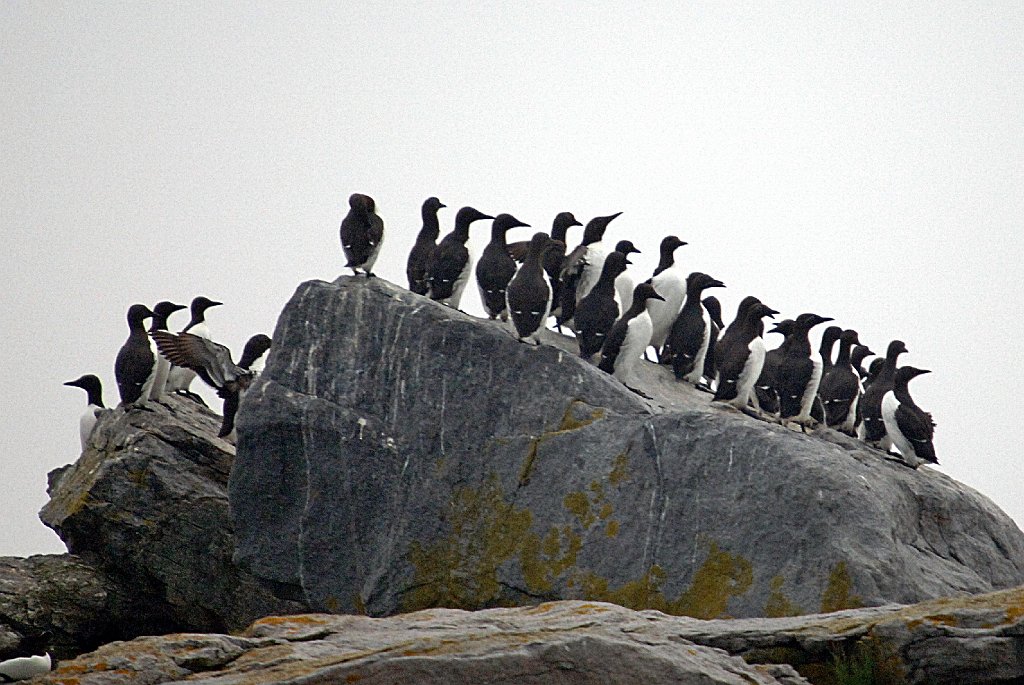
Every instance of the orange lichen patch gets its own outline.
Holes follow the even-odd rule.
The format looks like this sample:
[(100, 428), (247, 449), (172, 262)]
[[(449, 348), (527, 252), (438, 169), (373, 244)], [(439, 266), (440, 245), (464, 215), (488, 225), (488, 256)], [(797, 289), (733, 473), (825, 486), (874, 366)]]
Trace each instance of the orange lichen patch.
[(539, 614), (548, 612), (552, 610), (558, 606), (556, 602), (546, 602), (526, 609), (524, 613), (531, 614)]
[(353, 683), (363, 679), (363, 676), (359, 674), (350, 674), (346, 676), (345, 681), (347, 683)]
[(580, 615), (584, 615), (608, 612), (610, 607), (595, 604), (587, 603), (578, 606), (574, 608), (573, 613)]
[(281, 616), (270, 616), (259, 619), (252, 624), (255, 625), (288, 625), (292, 624), (303, 625), (326, 625), (331, 619), (329, 616), (316, 614), (297, 614), (299, 615)]

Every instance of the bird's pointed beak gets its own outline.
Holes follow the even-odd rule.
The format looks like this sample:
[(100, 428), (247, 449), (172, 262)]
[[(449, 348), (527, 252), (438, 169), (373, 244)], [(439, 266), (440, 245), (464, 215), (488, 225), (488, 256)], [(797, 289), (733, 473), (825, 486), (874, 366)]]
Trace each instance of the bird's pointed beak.
[(68, 381), (63, 383), (63, 385), (68, 386), (77, 387), (78, 385), (77, 381)]
[(208, 306), (210, 307), (222, 305), (224, 303), (217, 301), (211, 301)]

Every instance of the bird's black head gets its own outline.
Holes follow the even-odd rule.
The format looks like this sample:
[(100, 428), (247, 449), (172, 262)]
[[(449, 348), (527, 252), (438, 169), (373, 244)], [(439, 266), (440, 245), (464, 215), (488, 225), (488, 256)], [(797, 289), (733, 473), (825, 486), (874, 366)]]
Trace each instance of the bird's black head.
[(507, 213), (503, 213), (495, 216), (492, 226), (495, 230), (504, 232), (517, 227), (529, 227), (529, 225), (517, 219), (512, 215)]
[(186, 309), (186, 305), (182, 305), (167, 301), (160, 301), (153, 308), (154, 317), (160, 317), (165, 321), (170, 315), (179, 310)]
[(423, 205), (423, 209), (428, 211), (437, 212), (441, 208), (447, 207), (436, 197), (432, 196), (424, 201)]
[(689, 244), (673, 235), (668, 235), (661, 241), (660, 248), (661, 254), (672, 254), (677, 248)]
[(868, 370), (870, 379), (878, 374), (884, 365), (886, 360), (882, 357), (878, 357), (871, 362)]
[(776, 323), (767, 333), (778, 333), (784, 336), (788, 336), (792, 332), (796, 322), (792, 319), (786, 319)]
[(839, 340), (843, 331), (841, 327), (832, 325), (826, 328), (822, 334), (822, 344), (827, 347), (831, 345), (834, 345), (835, 341)]
[(916, 368), (911, 366), (905, 366), (897, 369), (895, 377), (895, 384), (907, 384), (911, 379), (924, 374), (931, 373), (930, 370)]
[(860, 344), (857, 331), (853, 329), (845, 329), (840, 336), (840, 341), (851, 346)]
[(702, 303), (707, 311), (712, 321), (721, 329), (725, 326), (722, 320), (722, 315), (721, 304), (717, 297), (712, 295), (707, 297), (702, 300)]
[(484, 219), (493, 219), (494, 217), (486, 214), (472, 207), (467, 206), (461, 208), (457, 213), (455, 221), (457, 225), (462, 225), (467, 226), (473, 222)]
[(708, 275), (701, 272), (692, 272), (687, 278), (687, 288), (694, 287), (701, 291), (708, 288), (719, 287), (725, 287), (724, 283)]
[(757, 318), (761, 318), (766, 317), (774, 319), (774, 316), (780, 312), (775, 310), (764, 304), (759, 302), (751, 309), (757, 312)]
[(886, 358), (892, 360), (894, 363), (900, 354), (907, 353), (908, 351), (903, 341), (897, 340), (892, 340), (887, 349)]
[(141, 325), (145, 319), (153, 317), (153, 313), (145, 304), (134, 304), (129, 307), (127, 314), (127, 318), (129, 325)]
[(796, 320), (796, 323), (798, 327), (804, 330), (809, 330), (818, 324), (834, 320), (829, 317), (825, 317), (812, 313), (805, 313), (798, 316)]
[(553, 246), (557, 241), (553, 240), (549, 235), (543, 232), (537, 232), (531, 237), (529, 247), (528, 249), (532, 252), (541, 255)]
[(634, 288), (634, 302), (639, 301), (646, 301), (651, 299), (663, 301), (665, 298), (657, 292), (652, 284), (648, 282), (642, 282)]
[(619, 216), (623, 212), (618, 212), (611, 215), (593, 218), (589, 221), (584, 229), (584, 236), (583, 240), (584, 244), (590, 244), (601, 240), (607, 227), (610, 222)]
[(81, 388), (89, 392), (99, 392), (101, 386), (101, 382), (99, 378), (92, 374), (86, 374), (77, 379), (63, 383), (63, 385)]
[(240, 367), (248, 369), (252, 363), (267, 351), (271, 347), (272, 341), (270, 337), (264, 334), (257, 334), (250, 337), (245, 346), (239, 364)]
[(375, 202), (372, 197), (364, 194), (355, 193), (349, 196), (349, 205), (352, 210), (363, 212), (369, 214), (375, 212)]
[(583, 224), (575, 218), (572, 212), (565, 211), (557, 214), (553, 222), (552, 228), (556, 229), (560, 227), (566, 229), (573, 226), (582, 226)]
[(603, 272), (615, 277), (625, 272), (627, 265), (630, 264), (625, 254), (618, 251), (614, 251), (608, 255), (604, 263)]
[(851, 356), (851, 361), (855, 364), (857, 364), (867, 357), (875, 353), (867, 346), (862, 344), (857, 344), (853, 349)]
[(757, 304), (760, 304), (760, 300), (754, 296), (747, 296), (739, 303), (737, 310), (737, 319), (741, 319), (746, 312)]
[(191, 301), (190, 310), (193, 316), (200, 314), (212, 307), (222, 305), (222, 302), (212, 300), (203, 296), (197, 296)]
[(627, 240), (622, 240), (617, 243), (614, 251), (627, 255), (634, 253), (640, 254), (642, 252), (635, 247), (631, 241)]

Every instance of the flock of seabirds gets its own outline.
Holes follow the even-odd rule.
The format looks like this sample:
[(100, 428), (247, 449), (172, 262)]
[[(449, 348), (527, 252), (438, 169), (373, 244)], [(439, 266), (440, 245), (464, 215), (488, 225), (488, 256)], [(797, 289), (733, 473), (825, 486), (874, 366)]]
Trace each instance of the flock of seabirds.
[[(652, 276), (637, 285), (628, 270), (629, 255), (640, 251), (627, 239), (608, 249), (603, 240), (606, 228), (620, 213), (592, 218), (583, 229), (581, 244), (567, 252), (567, 230), (582, 225), (569, 211), (555, 216), (550, 234), (536, 232), (529, 241), (508, 243), (507, 231), (528, 226), (510, 214), (489, 215), (467, 206), (457, 211), (453, 230), (439, 241), (438, 211), (446, 206), (433, 196), (422, 204), (422, 227), (406, 261), (409, 290), (457, 309), (467, 283), (474, 274), (488, 318), (510, 320), (518, 339), (536, 345), (551, 316), (558, 330), (568, 326), (578, 342), (580, 354), (636, 392), (636, 368), (652, 346), (659, 364), (670, 365), (676, 377), (714, 395), (714, 399), (753, 415), (806, 429), (822, 424), (858, 438), (915, 469), (922, 463), (935, 463), (932, 416), (917, 406), (908, 391), (909, 380), (929, 371), (908, 366), (897, 367), (898, 357), (908, 349), (897, 339), (864, 370), (863, 361), (874, 353), (859, 341), (857, 331), (833, 326), (824, 329), (819, 350), (811, 349), (809, 330), (833, 319), (808, 312), (776, 323), (769, 332), (784, 335), (781, 346), (766, 352), (764, 320), (779, 313), (751, 295), (742, 300), (732, 324), (724, 326), (719, 300), (704, 291), (725, 285), (703, 272), (684, 273), (674, 259), (675, 250), (687, 243), (667, 235), (660, 243), (660, 260)], [(261, 333), (249, 339), (236, 365), (228, 348), (211, 340), (205, 312), (223, 303), (200, 296), (190, 302), (190, 321), (178, 334), (168, 331), (168, 317), (186, 306), (163, 300), (151, 308), (137, 303), (128, 309), (129, 335), (115, 359), (115, 374), (122, 406), (140, 405), (174, 392), (202, 402), (189, 388), (197, 375), (224, 399), (221, 437), (232, 435), (240, 396), (262, 370), (272, 339)], [(370, 277), (383, 242), (384, 226), (371, 196), (353, 193), (339, 232), (348, 268)], [(101, 380), (90, 374), (66, 383), (88, 392), (88, 406), (79, 423), (83, 450), (103, 407)], [(0, 678), (19, 679), (50, 670), (49, 654), (0, 661)], [(476, 264), (467, 246), (472, 223), (491, 219), (491, 238)]]
[[(819, 350), (811, 349), (809, 330), (833, 319), (810, 312), (778, 322), (768, 332), (784, 336), (780, 347), (766, 351), (764, 320), (779, 313), (751, 295), (743, 299), (730, 326), (723, 323), (719, 300), (704, 293), (725, 284), (702, 272), (684, 273), (673, 255), (685, 242), (670, 234), (661, 241), (659, 262), (651, 277), (637, 284), (628, 270), (630, 254), (641, 252), (627, 239), (609, 248), (603, 240), (607, 227), (620, 213), (592, 218), (583, 228), (582, 242), (570, 252), (566, 249), (569, 228), (584, 225), (568, 211), (555, 216), (550, 233), (536, 232), (529, 241), (507, 242), (508, 230), (530, 226), (507, 213), (491, 216), (467, 205), (456, 213), (453, 230), (440, 240), (438, 211), (446, 206), (432, 196), (422, 204), (422, 227), (407, 259), (409, 290), (457, 309), (466, 285), (474, 275), (488, 318), (510, 321), (518, 339), (537, 346), (551, 316), (558, 331), (567, 326), (577, 338), (579, 354), (638, 393), (636, 369), (653, 347), (657, 363), (670, 366), (677, 378), (750, 415), (806, 429), (822, 424), (858, 438), (914, 468), (925, 462), (937, 463), (932, 441), (934, 426), (931, 415), (918, 407), (908, 391), (910, 380), (929, 371), (896, 363), (907, 348), (897, 339), (865, 369), (862, 362), (874, 353), (859, 341), (857, 331), (833, 326), (824, 329)], [(221, 437), (232, 436), (240, 396), (262, 370), (272, 339), (261, 333), (250, 338), (237, 365), (227, 347), (212, 341), (205, 312), (222, 303), (198, 296), (190, 304), (190, 321), (178, 334), (168, 331), (168, 317), (186, 306), (163, 300), (151, 308), (135, 303), (127, 312), (129, 335), (115, 359), (115, 374), (122, 406), (142, 404), (175, 393), (203, 402), (189, 387), (197, 375), (224, 399)], [(384, 225), (371, 196), (356, 193), (349, 197), (349, 210), (339, 228), (347, 267), (370, 278), (384, 239)], [(88, 406), (79, 423), (83, 450), (103, 405), (101, 381), (91, 374), (66, 383), (88, 392)], [(491, 220), (491, 238), (476, 263), (467, 245), (472, 223)]]

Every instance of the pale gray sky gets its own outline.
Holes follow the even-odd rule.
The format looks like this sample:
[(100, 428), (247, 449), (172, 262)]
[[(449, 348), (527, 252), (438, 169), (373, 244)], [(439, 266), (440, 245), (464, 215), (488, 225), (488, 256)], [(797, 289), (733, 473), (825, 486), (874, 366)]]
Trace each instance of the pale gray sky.
[[(387, 229), (377, 274), (404, 285), (404, 261), (419, 226), (419, 205), (429, 194), (442, 198), (444, 230), (464, 203), (493, 214), (504, 211), (545, 230), (559, 210), (585, 219), (622, 210), (607, 238), (630, 238), (645, 252), (633, 268), (643, 277), (653, 268), (659, 239), (671, 232), (691, 243), (678, 252), (685, 265), (722, 279), (727, 320), (742, 297), (752, 293), (787, 316), (813, 310), (856, 330), (876, 352), (897, 336), (911, 349), (903, 362), (935, 371), (911, 386), (919, 405), (935, 414), (940, 469), (990, 496), (1019, 522), (1024, 520), (1020, 445), (1024, 434), (1016, 406), (1021, 385), (1021, 219), (1024, 214), (1024, 4), (1018, 3), (721, 3), (561, 3), (323, 3), (0, 2), (0, 158), (0, 225), (6, 248), (3, 328), (7, 353), (0, 487), (0, 556), (61, 551), (62, 543), (38, 522), (47, 471), (76, 459), (84, 392), (60, 384), (90, 371), (102, 376), (107, 404), (117, 403), (112, 361), (127, 332), (124, 316), (129, 304), (204, 295), (226, 302), (209, 316), (213, 336), (237, 351), (253, 332), (272, 333), (278, 314), (299, 281), (333, 278), (344, 270), (337, 229), (352, 191), (374, 196)], [(478, 254), (489, 234), (483, 224), (472, 239)], [(469, 288), (464, 307), (479, 312), (475, 288)]]

